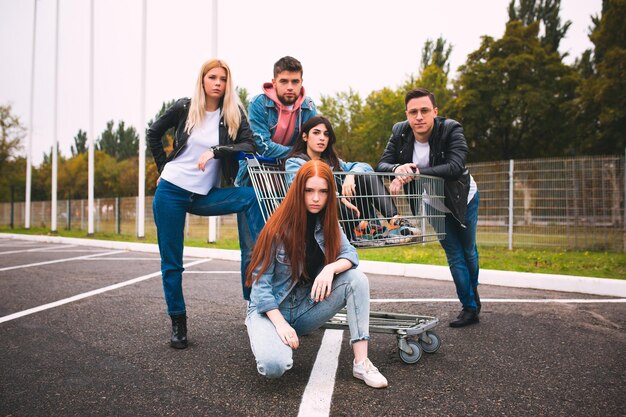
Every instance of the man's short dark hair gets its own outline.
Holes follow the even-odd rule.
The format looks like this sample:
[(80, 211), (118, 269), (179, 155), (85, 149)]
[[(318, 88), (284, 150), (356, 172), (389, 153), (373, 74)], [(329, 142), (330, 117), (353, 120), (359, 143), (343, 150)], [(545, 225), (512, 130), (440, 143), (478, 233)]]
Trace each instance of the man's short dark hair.
[(278, 77), (278, 74), (284, 71), (295, 72), (300, 72), (302, 77), (303, 71), (302, 64), (296, 59), (290, 56), (286, 56), (279, 59), (274, 65), (274, 78)]
[(424, 88), (415, 88), (406, 93), (405, 100), (405, 109), (410, 100), (421, 97), (427, 96), (430, 100), (433, 106), (433, 107), (437, 107), (436, 100), (434, 94), (428, 90)]

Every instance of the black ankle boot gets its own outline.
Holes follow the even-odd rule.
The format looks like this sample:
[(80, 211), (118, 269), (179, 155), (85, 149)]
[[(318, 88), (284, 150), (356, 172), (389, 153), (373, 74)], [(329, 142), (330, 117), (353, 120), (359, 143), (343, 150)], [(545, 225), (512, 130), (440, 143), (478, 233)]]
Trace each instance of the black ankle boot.
[(473, 287), (474, 297), (477, 308), (476, 309), (476, 314), (479, 315), (481, 310), (481, 303), (477, 287)]
[(464, 308), (456, 319), (450, 322), (449, 325), (454, 328), (462, 327), (479, 322), (478, 313), (474, 310), (466, 309)]
[(172, 321), (172, 333), (170, 342), (170, 346), (177, 349), (183, 349), (187, 347), (187, 331), (186, 314), (181, 314), (183, 315), (170, 316)]

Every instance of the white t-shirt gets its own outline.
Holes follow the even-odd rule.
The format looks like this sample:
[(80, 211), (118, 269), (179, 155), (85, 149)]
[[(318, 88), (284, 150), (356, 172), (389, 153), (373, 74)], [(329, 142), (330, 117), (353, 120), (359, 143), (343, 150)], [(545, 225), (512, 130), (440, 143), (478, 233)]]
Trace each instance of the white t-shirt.
[[(413, 161), (419, 169), (429, 167), (429, 161), (430, 147), (428, 142), (424, 143), (415, 140), (414, 142)], [(442, 200), (431, 200), (425, 192), (424, 198), (424, 202), (443, 212), (451, 212), (444, 205), (439, 202)], [(470, 187), (467, 201), (468, 205), (473, 198), (477, 190), (477, 185), (470, 174)]]
[(221, 117), (220, 110), (212, 112), (205, 112), (205, 116), (201, 124), (194, 127), (187, 141), (185, 148), (176, 158), (166, 164), (161, 174), (162, 178), (175, 185), (188, 191), (198, 194), (205, 195), (214, 187), (219, 187), (220, 181), (220, 160), (214, 159), (207, 162), (204, 173), (198, 167), (198, 161), (201, 155), (212, 147), (219, 145), (219, 122)]

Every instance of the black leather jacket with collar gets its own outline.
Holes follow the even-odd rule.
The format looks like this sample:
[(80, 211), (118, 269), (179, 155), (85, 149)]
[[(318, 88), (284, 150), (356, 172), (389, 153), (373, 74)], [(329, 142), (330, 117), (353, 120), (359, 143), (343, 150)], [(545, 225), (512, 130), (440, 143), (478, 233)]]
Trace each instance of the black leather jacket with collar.
[[(439, 177), (445, 179), (444, 186), (445, 204), (452, 214), (463, 227), (469, 191), (469, 172), (465, 165), (468, 148), (461, 124), (454, 120), (436, 116), (433, 129), (429, 138), (430, 153), (429, 158), (429, 166), (420, 170), (420, 174)], [(393, 172), (398, 165), (412, 162), (415, 137), (407, 120), (395, 124), (392, 129), (392, 134), (381, 158), (375, 171)]]
[[(156, 163), (159, 174), (168, 162), (176, 158), (185, 148), (189, 135), (184, 129), (189, 111), (190, 98), (182, 98), (177, 101), (158, 119), (150, 125), (146, 135), (149, 147)], [(219, 123), (219, 145), (212, 148), (215, 158), (222, 160), (221, 168), (223, 180), (227, 184), (233, 184), (239, 165), (235, 157), (237, 152), (252, 153), (256, 152), (256, 146), (246, 117), (242, 109), (241, 114), (241, 122), (235, 139), (231, 139), (228, 134), (228, 128), (222, 116)], [(172, 153), (166, 154), (161, 139), (167, 130), (173, 127), (175, 128), (175, 135)]]

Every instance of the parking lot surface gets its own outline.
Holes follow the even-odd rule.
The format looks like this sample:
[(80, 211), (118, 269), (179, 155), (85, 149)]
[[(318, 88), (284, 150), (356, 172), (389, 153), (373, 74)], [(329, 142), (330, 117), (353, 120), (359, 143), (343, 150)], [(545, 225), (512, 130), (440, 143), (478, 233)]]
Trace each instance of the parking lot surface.
[[(189, 349), (176, 350), (169, 348), (169, 322), (162, 293), (159, 255), (84, 246), (0, 239), (0, 416), (166, 416), (171, 415), (214, 416), (408, 416), (626, 416), (626, 300), (608, 297), (481, 285), (479, 290), (484, 301), (480, 324), (456, 330), (446, 325), (460, 310), (452, 282), (369, 274), (373, 310), (434, 316), (441, 321), (435, 329), (442, 342), (439, 352), (424, 355), (417, 364), (409, 365), (400, 360), (394, 335), (372, 333), (369, 358), (389, 380), (389, 388), (375, 391), (352, 376), (348, 331), (339, 334), (339, 356), (318, 358), (321, 344), (327, 345), (332, 331), (321, 329), (301, 339), (301, 347), (294, 353), (294, 367), (278, 380), (267, 380), (257, 373), (244, 324), (245, 306), (241, 294), (238, 262), (201, 258), (185, 258), (184, 290), (188, 308)], [(336, 369), (317, 369), (323, 362), (336, 364)], [(321, 383), (310, 376), (327, 371)]]

